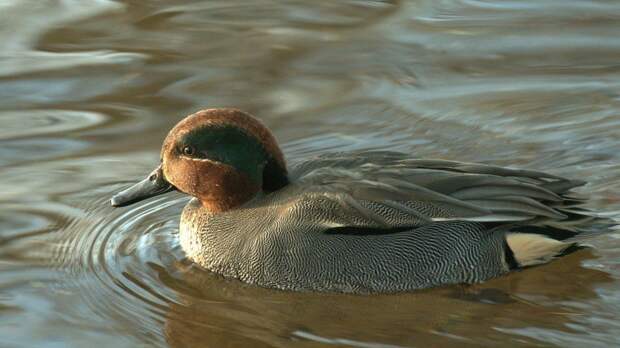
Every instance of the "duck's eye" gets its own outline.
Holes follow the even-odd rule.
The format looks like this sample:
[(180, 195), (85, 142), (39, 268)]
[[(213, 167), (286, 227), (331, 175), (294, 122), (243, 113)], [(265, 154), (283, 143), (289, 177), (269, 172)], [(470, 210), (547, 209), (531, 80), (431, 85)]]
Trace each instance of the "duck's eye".
[(187, 156), (191, 156), (194, 155), (195, 151), (193, 147), (188, 145), (185, 145), (182, 150), (183, 154)]

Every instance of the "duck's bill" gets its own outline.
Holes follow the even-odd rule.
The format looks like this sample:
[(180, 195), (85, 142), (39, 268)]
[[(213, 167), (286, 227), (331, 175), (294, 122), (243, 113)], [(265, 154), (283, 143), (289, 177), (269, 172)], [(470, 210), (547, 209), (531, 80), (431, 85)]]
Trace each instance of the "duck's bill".
[(174, 190), (174, 187), (164, 178), (161, 166), (160, 166), (152, 172), (147, 178), (113, 196), (110, 202), (113, 207), (120, 207), (127, 206), (154, 196), (166, 193)]

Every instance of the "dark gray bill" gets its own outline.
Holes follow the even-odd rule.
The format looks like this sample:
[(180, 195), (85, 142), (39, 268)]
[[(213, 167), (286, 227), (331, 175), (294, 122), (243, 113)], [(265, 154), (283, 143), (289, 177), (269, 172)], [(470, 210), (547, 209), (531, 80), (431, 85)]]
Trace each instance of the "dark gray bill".
[(175, 188), (171, 184), (167, 182), (163, 175), (162, 169), (161, 165), (153, 171), (147, 178), (113, 196), (110, 202), (113, 207), (120, 207), (129, 205), (157, 195), (172, 191)]

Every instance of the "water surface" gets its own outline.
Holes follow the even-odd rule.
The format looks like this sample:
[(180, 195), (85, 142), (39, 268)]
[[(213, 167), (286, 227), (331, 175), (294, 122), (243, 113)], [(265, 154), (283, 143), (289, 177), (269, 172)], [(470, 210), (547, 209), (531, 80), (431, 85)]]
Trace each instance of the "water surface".
[(481, 346), (606, 347), (620, 345), (620, 236), (614, 233), (592, 240), (595, 249), (581, 251), (545, 266), (529, 269), (479, 285), (450, 287), (397, 295), (362, 296), (282, 292), (248, 286), (201, 270), (186, 260), (177, 240), (179, 213), (188, 198), (176, 193), (123, 209), (112, 209), (107, 202), (113, 193), (148, 173), (158, 161), (159, 146), (168, 129), (185, 115), (205, 107), (234, 106), (258, 115), (275, 133), (290, 161), (328, 151), (367, 148), (400, 150), (417, 157), (445, 158), (530, 168), (590, 181), (579, 191), (592, 197), (589, 207), (620, 219), (620, 6), (614, 1), (267, 1), (207, 1), (11, 0), (0, 2), (0, 260), (0, 347), (82, 347), (87, 346), (230, 347), (376, 347)]

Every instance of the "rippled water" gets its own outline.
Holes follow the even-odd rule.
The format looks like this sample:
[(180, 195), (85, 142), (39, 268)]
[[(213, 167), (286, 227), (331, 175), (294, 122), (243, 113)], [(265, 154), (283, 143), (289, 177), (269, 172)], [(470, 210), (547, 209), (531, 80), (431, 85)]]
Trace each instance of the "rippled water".
[(112, 193), (146, 174), (156, 164), (163, 135), (183, 116), (206, 106), (236, 106), (258, 115), (274, 130), (289, 160), (336, 149), (398, 149), (419, 157), (435, 157), (526, 167), (590, 181), (581, 191), (593, 196), (589, 207), (620, 218), (620, 6), (616, 1), (321, 1), (151, 1), (65, 0), (0, 0), (0, 266), (0, 347), (168, 346), (177, 347), (279, 346), (405, 347), (498, 345), (522, 346), (605, 347), (620, 345), (620, 235), (612, 234), (593, 240), (595, 249), (581, 251), (546, 266), (530, 269), (472, 287), (451, 287), (398, 295), (364, 296), (283, 292), (252, 287), (202, 271), (185, 260), (177, 238), (179, 213), (188, 198), (173, 194), (124, 209), (112, 209), (107, 202)]

